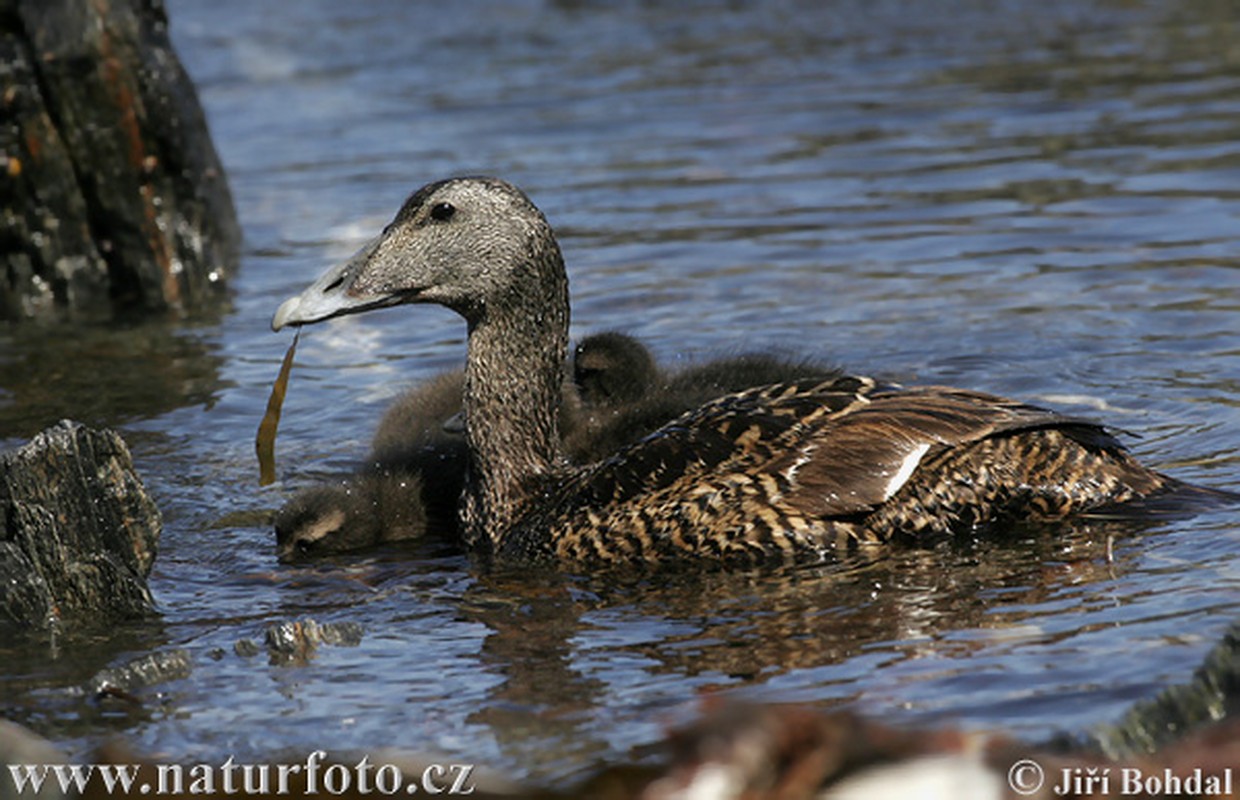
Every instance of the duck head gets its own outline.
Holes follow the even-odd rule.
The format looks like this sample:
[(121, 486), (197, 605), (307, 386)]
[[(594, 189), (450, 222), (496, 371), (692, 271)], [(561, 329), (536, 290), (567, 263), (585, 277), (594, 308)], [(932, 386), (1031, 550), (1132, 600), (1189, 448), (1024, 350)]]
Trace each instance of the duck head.
[(384, 230), (345, 262), (330, 269), (302, 293), (283, 302), (272, 320), (273, 330), (323, 321), (334, 317), (408, 303), (436, 303), (454, 310), (473, 325), (497, 305), (512, 306), (538, 272), (563, 268), (563, 262), (546, 218), (518, 188), (493, 177), (454, 178), (426, 185), (412, 194)]

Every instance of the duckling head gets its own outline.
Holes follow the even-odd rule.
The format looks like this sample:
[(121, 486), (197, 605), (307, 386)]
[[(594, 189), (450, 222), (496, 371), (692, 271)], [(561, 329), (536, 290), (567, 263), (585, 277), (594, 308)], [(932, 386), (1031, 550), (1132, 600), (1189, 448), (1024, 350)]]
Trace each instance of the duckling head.
[(291, 561), (359, 549), (381, 543), (417, 538), (425, 534), (427, 529), (427, 516), (422, 496), (420, 479), (416, 476), (387, 473), (374, 473), (357, 476), (345, 483), (312, 487), (297, 494), (277, 512), (274, 523), (279, 561)]
[(606, 332), (585, 337), (578, 345), (573, 356), (573, 377), (582, 402), (594, 407), (609, 407), (638, 401), (654, 387), (658, 380), (658, 371), (653, 357), (647, 348), (633, 337), (616, 332)]
[(325, 553), (338, 552), (367, 544), (374, 541), (373, 531), (365, 530), (361, 519), (349, 521), (356, 504), (347, 485), (316, 486), (301, 492), (285, 504), (275, 516), (274, 525), (277, 541), (277, 554), (280, 561), (292, 561)]

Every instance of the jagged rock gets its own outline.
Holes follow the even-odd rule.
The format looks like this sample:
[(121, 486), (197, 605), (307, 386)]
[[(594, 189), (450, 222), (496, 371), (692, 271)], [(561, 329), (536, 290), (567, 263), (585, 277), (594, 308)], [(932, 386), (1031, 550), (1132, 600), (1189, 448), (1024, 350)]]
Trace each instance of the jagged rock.
[(154, 560), (161, 527), (161, 516), (137, 476), (127, 447), (115, 432), (92, 430), (78, 423), (63, 421), (16, 450), (0, 454), (0, 621), (32, 626), (75, 617), (98, 620), (146, 614), (154, 605), (146, 581)]
[(73, 314), (96, 316), (119, 310), (193, 309), (221, 299), (225, 277), (237, 261), (240, 235), (231, 196), (195, 92), (168, 40), (166, 13), (161, 0), (0, 0), (0, 229), (0, 320)]

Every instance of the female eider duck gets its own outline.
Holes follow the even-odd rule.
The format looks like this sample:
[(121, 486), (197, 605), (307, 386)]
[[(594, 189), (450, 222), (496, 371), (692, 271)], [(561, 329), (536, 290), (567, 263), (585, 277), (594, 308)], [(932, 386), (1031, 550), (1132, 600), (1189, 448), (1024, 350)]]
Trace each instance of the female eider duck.
[(460, 512), (464, 544), (482, 557), (647, 562), (693, 557), (743, 562), (822, 557), (840, 545), (921, 538), (1008, 519), (1048, 520), (1122, 504), (1184, 485), (1138, 464), (1102, 426), (990, 394), (943, 387), (898, 388), (851, 376), (785, 382), (724, 396), (687, 413), (640, 441), (593, 465), (571, 466), (561, 455), (558, 406), (569, 320), (568, 281), (559, 247), (546, 218), (519, 189), (498, 179), (474, 177), (439, 181), (415, 191), (380, 235), (276, 311), (273, 330), (405, 303), (438, 303), (459, 313), (469, 326), (463, 402), (468, 459)]

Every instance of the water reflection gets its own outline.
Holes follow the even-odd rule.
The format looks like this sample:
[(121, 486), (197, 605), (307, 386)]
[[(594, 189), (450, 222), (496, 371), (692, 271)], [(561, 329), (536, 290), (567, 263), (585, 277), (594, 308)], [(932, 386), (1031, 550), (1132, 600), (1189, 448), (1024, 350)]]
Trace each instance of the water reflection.
[(187, 405), (211, 405), (228, 386), (220, 374), (224, 362), (213, 339), (218, 334), (213, 327), (195, 329), (168, 322), (151, 322), (142, 324), (87, 327), (69, 326), (12, 326), (0, 332), (0, 429), (0, 445), (6, 439), (25, 439), (61, 419), (70, 418), (96, 427), (114, 427), (135, 419), (150, 418)]
[(82, 623), (64, 626), (51, 631), (20, 631), (7, 629), (0, 643), (0, 662), (6, 666), (0, 674), (0, 717), (31, 727), (54, 741), (127, 730), (163, 716), (154, 697), (148, 705), (113, 704), (102, 700), (92, 692), (91, 679), (102, 670), (159, 650), (169, 644), (169, 634), (159, 619), (116, 623), (103, 627)]
[[(1087, 601), (1098, 585), (1121, 580), (1133, 556), (1114, 543), (1137, 534), (1142, 526), (1116, 523), (1080, 523), (1067, 529), (1029, 529), (1006, 541), (951, 542), (932, 549), (906, 549), (882, 558), (853, 557), (829, 566), (785, 568), (772, 572), (661, 571), (650, 575), (563, 576), (529, 572), (485, 575), (459, 599), (460, 613), (489, 630), (479, 655), (479, 666), (503, 679), (469, 720), (487, 726), (509, 760), (537, 773), (560, 775), (586, 764), (607, 750), (606, 730), (598, 731), (600, 711), (628, 693), (640, 696), (658, 686), (686, 682), (700, 692), (739, 690), (754, 697), (794, 697), (824, 706), (855, 699), (855, 671), (877, 670), (928, 656), (946, 661), (942, 670), (968, 675), (971, 655), (1000, 643), (1053, 639), (1057, 633), (1040, 628), (1035, 610), (1052, 602), (1062, 605)], [(665, 701), (640, 710), (654, 719), (669, 709)], [(778, 692), (762, 687), (780, 683)]]

